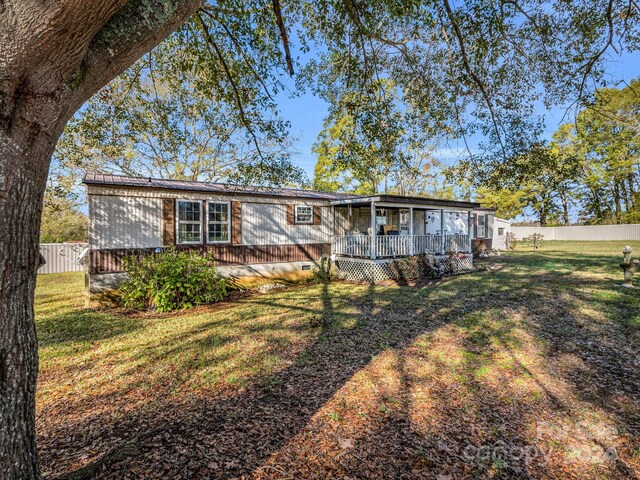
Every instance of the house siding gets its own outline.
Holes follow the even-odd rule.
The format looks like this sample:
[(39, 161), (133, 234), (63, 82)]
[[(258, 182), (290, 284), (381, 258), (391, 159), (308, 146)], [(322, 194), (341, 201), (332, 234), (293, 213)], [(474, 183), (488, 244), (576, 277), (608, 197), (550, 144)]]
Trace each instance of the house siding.
[[(314, 209), (320, 209), (321, 215), (321, 225), (307, 224), (287, 224), (287, 205), (252, 203), (242, 203), (242, 239), (244, 245), (271, 245), (329, 243), (331, 238), (331, 208), (315, 205)], [(301, 205), (314, 205), (301, 200), (295, 203)]]
[[(181, 248), (213, 252), (218, 264), (222, 266), (308, 262), (318, 260), (323, 253), (330, 253), (332, 215), (326, 201), (290, 198), (281, 198), (279, 203), (274, 203), (274, 199), (257, 197), (186, 192), (148, 192), (143, 190), (90, 187), (89, 191), (91, 252), (88, 271), (92, 274), (108, 274), (122, 272), (122, 259), (129, 255), (146, 255), (158, 248), (172, 245), (175, 234), (175, 215), (172, 208), (177, 198), (182, 199), (232, 201), (232, 244), (222, 244), (177, 246)], [(311, 205), (319, 214), (320, 224), (286, 225), (286, 205)]]
[[(234, 239), (244, 245), (267, 245), (329, 243), (331, 232), (331, 210), (326, 201), (305, 199), (287, 198), (274, 199), (255, 196), (229, 195), (175, 191), (148, 191), (137, 189), (94, 187), (88, 187), (90, 212), (89, 243), (95, 249), (154, 248), (168, 245), (174, 242), (175, 232), (175, 224), (166, 225), (168, 217), (175, 223), (175, 215), (169, 215), (163, 206), (177, 199), (185, 199), (209, 201), (231, 201), (235, 209), (234, 217), (241, 219), (242, 228), (238, 229), (232, 224)], [(321, 221), (319, 225), (286, 225), (286, 205), (309, 205), (321, 210)]]
[(158, 198), (103, 196), (97, 196), (89, 195), (90, 222), (89, 229), (89, 242), (91, 246), (103, 249), (126, 248), (150, 248), (161, 247), (163, 243), (162, 216), (162, 200)]

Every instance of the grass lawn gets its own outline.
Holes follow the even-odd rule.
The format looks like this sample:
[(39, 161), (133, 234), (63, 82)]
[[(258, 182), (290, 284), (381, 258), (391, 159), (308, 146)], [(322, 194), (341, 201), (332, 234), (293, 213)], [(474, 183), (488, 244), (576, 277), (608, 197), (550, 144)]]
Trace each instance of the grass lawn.
[(43, 470), (49, 478), (87, 466), (101, 466), (92, 471), (94, 478), (343, 478), (581, 478), (635, 478), (640, 475), (640, 290), (620, 289), (622, 246), (631, 243), (640, 256), (640, 242), (548, 242), (537, 253), (522, 243), (516, 251), (481, 262), (491, 268), (421, 286), (370, 286), (335, 282), (329, 285), (304, 285), (175, 314), (135, 314), (83, 307), (81, 273), (41, 275), (35, 296), (41, 368), (38, 386), (37, 428)]

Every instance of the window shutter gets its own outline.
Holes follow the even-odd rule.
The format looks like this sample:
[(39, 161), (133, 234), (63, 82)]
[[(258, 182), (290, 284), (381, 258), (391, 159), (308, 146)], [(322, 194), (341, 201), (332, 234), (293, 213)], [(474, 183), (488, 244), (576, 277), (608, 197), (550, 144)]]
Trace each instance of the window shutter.
[(163, 237), (163, 246), (170, 246), (175, 245), (176, 241), (175, 236), (176, 232), (175, 215), (175, 200), (171, 198), (165, 198), (162, 202)]
[(295, 223), (295, 205), (291, 204), (287, 204), (286, 207), (287, 208), (286, 215), (286, 223), (289, 225), (294, 225)]
[(231, 204), (231, 244), (242, 244), (242, 222), (241, 213), (242, 209), (241, 202), (233, 201)]
[(318, 206), (314, 206), (313, 209), (313, 224), (316, 225), (321, 225), (322, 221), (322, 207)]

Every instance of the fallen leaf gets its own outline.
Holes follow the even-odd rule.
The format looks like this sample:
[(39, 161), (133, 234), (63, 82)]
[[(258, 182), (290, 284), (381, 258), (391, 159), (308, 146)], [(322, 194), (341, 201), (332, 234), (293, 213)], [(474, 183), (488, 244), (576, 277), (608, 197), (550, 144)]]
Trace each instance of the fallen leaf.
[(342, 449), (348, 449), (353, 448), (354, 444), (353, 439), (349, 438), (347, 439), (339, 439), (339, 444)]

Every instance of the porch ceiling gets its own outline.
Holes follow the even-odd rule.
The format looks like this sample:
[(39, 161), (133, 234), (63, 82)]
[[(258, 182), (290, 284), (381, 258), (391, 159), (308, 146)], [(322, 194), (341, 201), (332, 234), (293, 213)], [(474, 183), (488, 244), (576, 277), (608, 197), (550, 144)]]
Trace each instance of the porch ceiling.
[(329, 205), (340, 206), (364, 206), (369, 205), (373, 202), (382, 207), (387, 206), (408, 207), (412, 206), (420, 208), (457, 208), (467, 210), (477, 209), (482, 206), (478, 203), (472, 202), (438, 199), (422, 197), (416, 197), (389, 195), (377, 195), (373, 196), (367, 196), (350, 198), (331, 201)]

